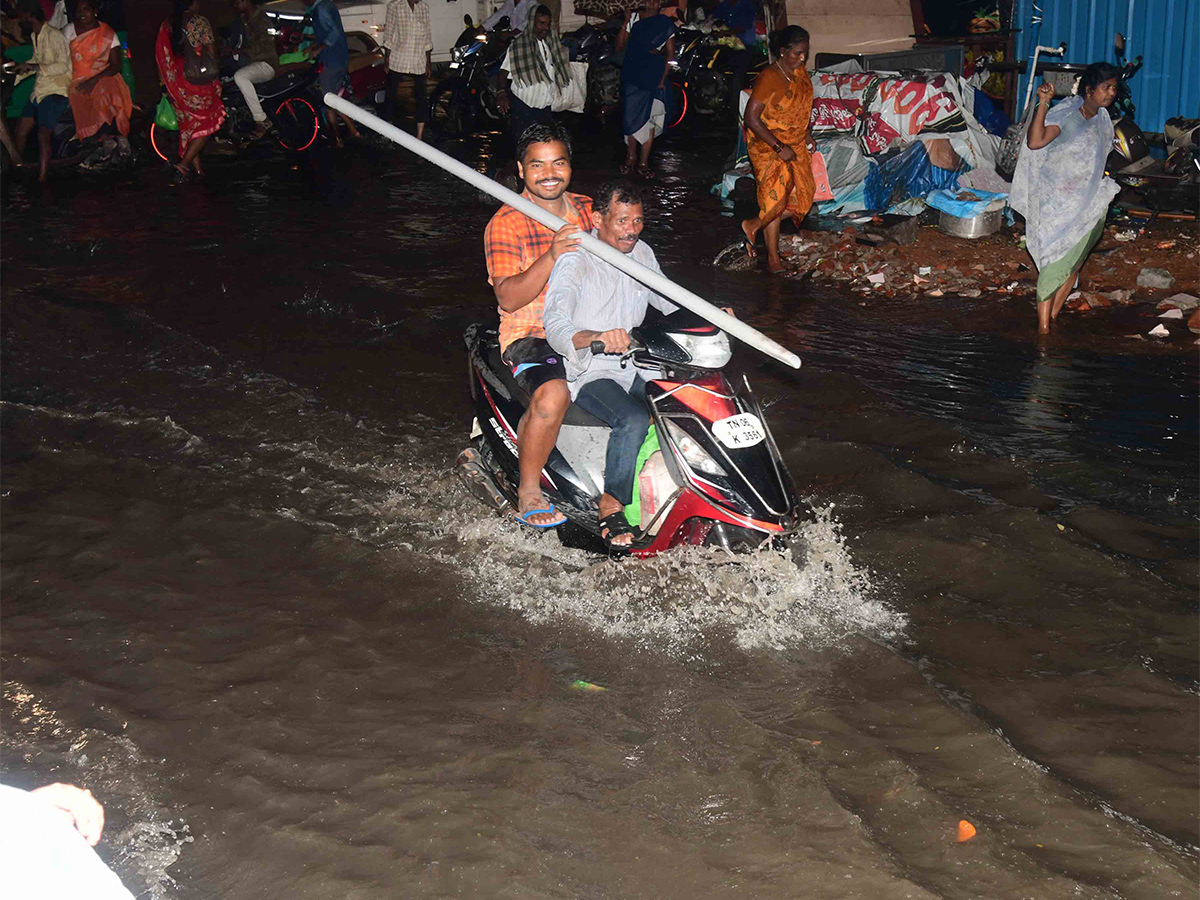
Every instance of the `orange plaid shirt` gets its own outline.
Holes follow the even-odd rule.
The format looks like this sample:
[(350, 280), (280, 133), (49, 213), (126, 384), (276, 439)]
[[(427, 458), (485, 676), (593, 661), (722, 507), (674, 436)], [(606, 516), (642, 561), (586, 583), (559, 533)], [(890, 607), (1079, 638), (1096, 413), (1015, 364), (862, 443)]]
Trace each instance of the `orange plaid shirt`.
[[(485, 229), (484, 246), (490, 285), (494, 285), (497, 279), (519, 274), (527, 269), (550, 248), (555, 233), (505, 204), (493, 216)], [(530, 303), (514, 312), (498, 309), (500, 319), (499, 338), (502, 353), (513, 341), (530, 336), (544, 338), (543, 314), (546, 289), (544, 285), (537, 297)], [(592, 228), (592, 198), (567, 192), (563, 194), (568, 206), (567, 221), (589, 232)]]

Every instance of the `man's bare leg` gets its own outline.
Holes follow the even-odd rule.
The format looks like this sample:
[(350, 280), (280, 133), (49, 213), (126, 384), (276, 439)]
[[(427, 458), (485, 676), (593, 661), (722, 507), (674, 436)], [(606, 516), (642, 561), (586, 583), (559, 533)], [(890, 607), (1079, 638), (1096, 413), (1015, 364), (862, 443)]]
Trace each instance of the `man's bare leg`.
[(27, 143), (28, 138), (32, 132), (36, 124), (35, 118), (25, 117), (19, 121), (16, 132), (15, 140), (17, 159), (13, 161), (19, 164)]
[(631, 134), (626, 137), (626, 155), (620, 170), (622, 174), (630, 174), (634, 169), (637, 163), (638, 144), (636, 140)]
[[(519, 423), (517, 440), (520, 476), (518, 513), (548, 507), (540, 485), (541, 473), (555, 444), (562, 422), (570, 403), (570, 396), (565, 379), (555, 379), (542, 384), (533, 392), (529, 409)], [(562, 516), (556, 512), (538, 514), (526, 518), (530, 525), (545, 526), (562, 520)]]
[(52, 130), (49, 128), (39, 126), (38, 131), (39, 167), (39, 182), (44, 182), (47, 180), (48, 170), (51, 154)]

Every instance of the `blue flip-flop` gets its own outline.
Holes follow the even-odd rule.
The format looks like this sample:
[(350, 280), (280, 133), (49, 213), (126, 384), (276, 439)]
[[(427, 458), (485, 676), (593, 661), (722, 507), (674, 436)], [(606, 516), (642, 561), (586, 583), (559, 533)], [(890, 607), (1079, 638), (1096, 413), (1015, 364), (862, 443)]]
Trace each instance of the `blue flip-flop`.
[(563, 516), (560, 521), (542, 524), (534, 523), (528, 520), (528, 517), (538, 514), (552, 514), (556, 512), (556, 507), (552, 504), (547, 508), (532, 510), (522, 513), (513, 512), (513, 517), (522, 524), (528, 527), (540, 529), (545, 529), (557, 527), (568, 522), (567, 518)]

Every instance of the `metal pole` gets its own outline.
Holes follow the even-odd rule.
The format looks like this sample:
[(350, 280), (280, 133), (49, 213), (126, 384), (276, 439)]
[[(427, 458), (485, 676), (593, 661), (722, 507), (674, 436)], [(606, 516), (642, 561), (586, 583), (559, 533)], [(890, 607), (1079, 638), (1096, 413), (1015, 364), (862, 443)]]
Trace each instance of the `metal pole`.
[[(793, 368), (799, 368), (802, 362), (796, 355), (742, 321), (724, 312), (693, 293), (635, 261), (618, 250), (586, 233), (582, 237), (581, 246), (663, 296), (688, 309), (734, 337)], [(566, 224), (562, 219), (451, 157), (340, 97), (327, 92), (323, 100), (328, 106), (386, 137), (499, 200), (513, 207), (553, 231), (557, 231)]]

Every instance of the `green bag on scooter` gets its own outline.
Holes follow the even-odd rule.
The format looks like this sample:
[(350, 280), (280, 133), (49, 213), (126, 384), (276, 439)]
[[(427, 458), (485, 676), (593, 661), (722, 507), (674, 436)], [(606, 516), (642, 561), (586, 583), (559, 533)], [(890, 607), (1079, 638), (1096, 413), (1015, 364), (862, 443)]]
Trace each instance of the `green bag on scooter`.
[(175, 112), (169, 101), (168, 96), (164, 93), (156, 109), (154, 120), (157, 126), (166, 130), (178, 131), (178, 124)]

